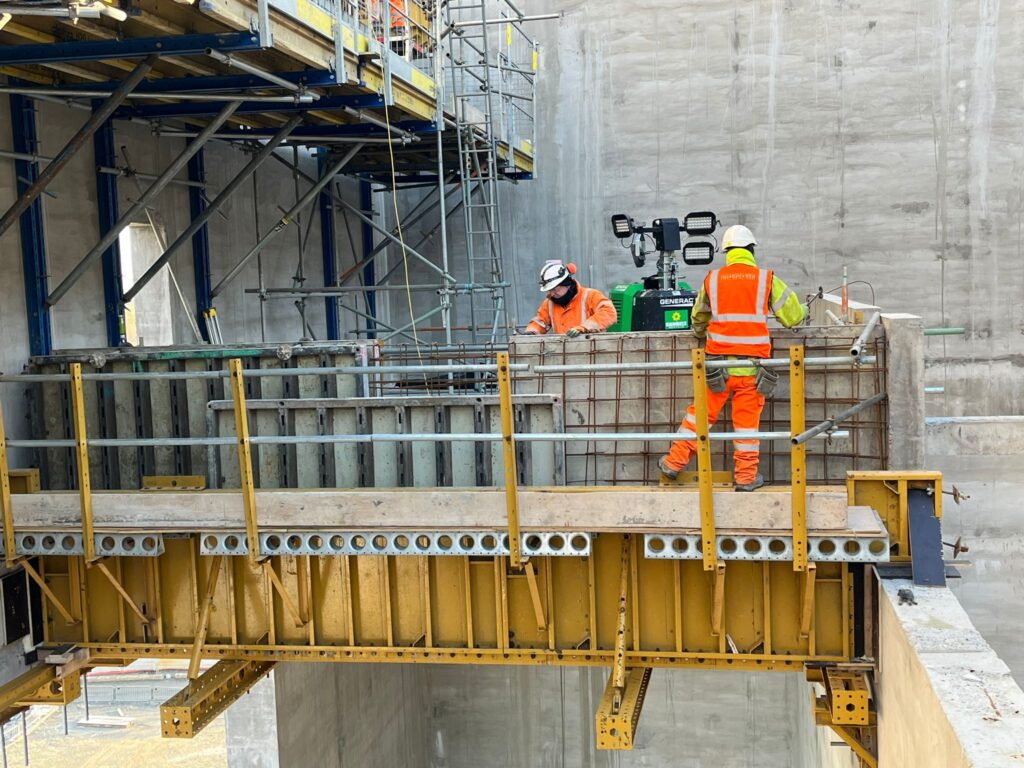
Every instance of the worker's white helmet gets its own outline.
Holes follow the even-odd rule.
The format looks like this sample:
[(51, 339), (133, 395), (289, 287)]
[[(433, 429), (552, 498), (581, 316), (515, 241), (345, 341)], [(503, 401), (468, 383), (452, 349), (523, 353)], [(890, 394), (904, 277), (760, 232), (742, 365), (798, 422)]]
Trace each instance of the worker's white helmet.
[(726, 251), (731, 248), (746, 248), (757, 243), (756, 239), (750, 229), (742, 225), (733, 225), (726, 229), (723, 235), (722, 242), (722, 250)]
[(573, 274), (576, 270), (573, 264), (564, 265), (560, 260), (551, 260), (544, 263), (540, 273), (539, 284), (541, 292), (546, 293), (560, 284)]

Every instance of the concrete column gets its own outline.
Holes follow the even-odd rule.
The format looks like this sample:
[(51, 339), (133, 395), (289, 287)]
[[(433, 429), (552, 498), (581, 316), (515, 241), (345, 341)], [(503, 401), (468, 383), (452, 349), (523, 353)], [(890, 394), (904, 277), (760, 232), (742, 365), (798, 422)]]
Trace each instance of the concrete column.
[(900, 313), (886, 313), (881, 316), (887, 342), (887, 355), (886, 390), (888, 394), (888, 470), (918, 470), (924, 468), (925, 450), (925, 393), (923, 320), (915, 315)]

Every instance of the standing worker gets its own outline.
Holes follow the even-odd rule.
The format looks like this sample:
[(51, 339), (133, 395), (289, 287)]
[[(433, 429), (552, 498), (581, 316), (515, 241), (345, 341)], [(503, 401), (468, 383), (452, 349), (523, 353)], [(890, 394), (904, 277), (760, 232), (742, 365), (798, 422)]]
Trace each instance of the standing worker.
[(550, 332), (574, 337), (583, 333), (602, 332), (617, 321), (617, 312), (611, 300), (598, 290), (582, 287), (574, 277), (577, 267), (554, 260), (545, 263), (540, 272), (539, 289), (547, 295), (523, 333), (533, 335)]
[[(727, 265), (708, 274), (696, 299), (691, 325), (695, 337), (705, 340), (706, 359), (771, 358), (772, 349), (767, 320), (769, 309), (784, 327), (795, 327), (805, 318), (806, 310), (792, 290), (769, 270), (758, 268), (754, 258), (756, 239), (747, 227), (735, 224), (724, 232), (722, 243)], [(731, 394), (733, 428), (736, 433), (757, 432), (764, 401), (774, 391), (778, 375), (763, 367), (706, 368), (708, 426), (712, 425)], [(735, 439), (733, 445), (735, 491), (752, 491), (764, 485), (763, 476), (758, 474), (759, 444), (758, 439)], [(696, 451), (696, 442), (685, 440), (672, 443), (668, 454), (658, 461), (659, 470), (670, 479), (675, 479)], [(691, 403), (679, 431), (696, 432), (695, 406)]]

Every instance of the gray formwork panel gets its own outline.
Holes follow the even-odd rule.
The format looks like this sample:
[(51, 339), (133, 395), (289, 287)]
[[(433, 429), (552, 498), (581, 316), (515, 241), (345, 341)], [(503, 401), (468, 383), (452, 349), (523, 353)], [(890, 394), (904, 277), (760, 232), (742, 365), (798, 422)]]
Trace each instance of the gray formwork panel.
[[(277, 454), (279, 463), (293, 463), (299, 449), (317, 448), (316, 464), (285, 487), (451, 487), (504, 486), (504, 473), (500, 441), (345, 443), (313, 445), (258, 445), (261, 455)], [(497, 395), (439, 395), (435, 396), (260, 400), (249, 400), (250, 421), (258, 425), (262, 413), (276, 414), (270, 435), (278, 435), (276, 424), (287, 424), (289, 435), (437, 433), (477, 433), (500, 432), (500, 412)], [(517, 443), (518, 483), (525, 485), (564, 485), (564, 446), (560, 443)], [(517, 431), (556, 433), (564, 431), (560, 399), (550, 395), (516, 396), (513, 401)], [(224, 445), (212, 453), (220, 457), (207, 479), (211, 487), (239, 487), (239, 471), (236, 447)], [(212, 435), (224, 436), (235, 435), (234, 415), (231, 401), (210, 402)], [(314, 471), (320, 465), (333, 467), (331, 479)], [(283, 487), (277, 484), (262, 487)]]

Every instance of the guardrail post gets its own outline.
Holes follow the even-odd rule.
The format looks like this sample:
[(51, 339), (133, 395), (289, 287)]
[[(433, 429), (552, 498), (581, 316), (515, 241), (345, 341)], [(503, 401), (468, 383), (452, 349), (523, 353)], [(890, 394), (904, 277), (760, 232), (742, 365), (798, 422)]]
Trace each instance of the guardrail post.
[(712, 476), (707, 405), (705, 354), (703, 349), (696, 348), (691, 351), (696, 426), (694, 430), (697, 437), (698, 483), (700, 499), (703, 563), (704, 571), (715, 571), (717, 567), (717, 549), (713, 501), (713, 480)]
[[(794, 571), (805, 571), (807, 567), (806, 500), (806, 444), (791, 444), (791, 488), (793, 563)], [(800, 344), (790, 348), (790, 365), (789, 369), (791, 434), (795, 437), (805, 431), (805, 405), (804, 346)]]
[(70, 394), (74, 432), (76, 468), (81, 510), (84, 553), (86, 564), (96, 561), (94, 542), (94, 529), (92, 516), (91, 489), (86, 431), (84, 397), (81, 363), (70, 363)]
[(5, 563), (7, 568), (13, 567), (15, 560), (15, 541), (9, 470), (6, 449), (6, 440), (3, 419), (2, 405), (0, 405), (0, 512), (2, 512), (3, 532), (3, 538), (5, 549)]
[(508, 529), (510, 561), (511, 567), (517, 569), (522, 566), (517, 488), (517, 469), (513, 429), (513, 419), (508, 352), (498, 352), (497, 357), (497, 369), (504, 468), (504, 476)]
[(260, 554), (254, 482), (251, 453), (251, 448), (247, 417), (242, 362), (240, 358), (231, 358), (229, 362), (230, 381), (234, 411), (240, 473), (240, 481), (245, 519), (247, 543), (251, 562), (255, 565), (261, 559)]

